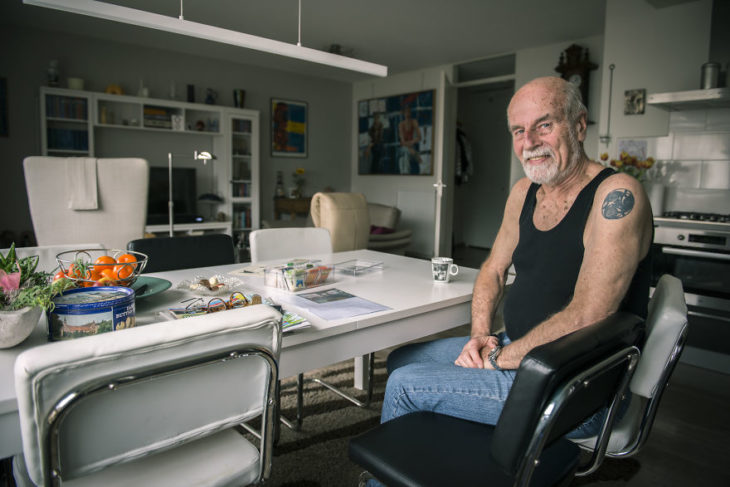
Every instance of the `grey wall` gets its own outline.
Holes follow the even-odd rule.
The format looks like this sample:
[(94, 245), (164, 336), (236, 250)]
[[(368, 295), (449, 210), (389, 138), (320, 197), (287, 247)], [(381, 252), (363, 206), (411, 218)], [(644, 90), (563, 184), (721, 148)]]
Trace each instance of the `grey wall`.
[[(170, 99), (170, 85), (175, 82), (177, 99), (185, 100), (185, 86), (190, 83), (198, 87), (196, 101), (203, 102), (205, 88), (214, 88), (218, 93), (217, 105), (233, 106), (232, 89), (237, 88), (246, 89), (246, 108), (259, 110), (261, 115), (261, 219), (273, 218), (273, 194), (276, 170), (283, 170), (287, 186), (296, 167), (303, 167), (306, 172), (306, 193), (311, 194), (328, 186), (346, 192), (350, 187), (350, 157), (352, 90), (351, 84), (238, 64), (158, 50), (153, 47), (144, 50), (126, 44), (5, 26), (0, 33), (0, 76), (8, 79), (9, 137), (0, 137), (2, 188), (0, 192), (0, 232), (10, 230), (19, 238), (21, 233), (32, 230), (25, 190), (22, 163), (23, 157), (40, 154), (39, 88), (46, 82), (46, 71), (51, 58), (60, 61), (62, 87), (66, 86), (66, 77), (80, 77), (86, 80), (85, 90), (103, 91), (109, 83), (120, 84), (127, 94), (136, 94), (141, 79), (149, 89), (151, 97)], [(271, 96), (308, 102), (309, 112), (309, 156), (304, 159), (270, 157), (269, 104)]]

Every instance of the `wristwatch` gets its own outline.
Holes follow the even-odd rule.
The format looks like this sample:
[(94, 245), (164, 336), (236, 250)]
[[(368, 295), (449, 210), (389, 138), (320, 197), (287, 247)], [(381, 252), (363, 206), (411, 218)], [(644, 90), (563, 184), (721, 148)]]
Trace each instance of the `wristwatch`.
[(499, 345), (490, 350), (490, 351), (488, 355), (488, 359), (490, 363), (494, 369), (499, 371), (504, 370), (497, 365), (497, 359), (501, 352), (502, 348), (500, 345)]

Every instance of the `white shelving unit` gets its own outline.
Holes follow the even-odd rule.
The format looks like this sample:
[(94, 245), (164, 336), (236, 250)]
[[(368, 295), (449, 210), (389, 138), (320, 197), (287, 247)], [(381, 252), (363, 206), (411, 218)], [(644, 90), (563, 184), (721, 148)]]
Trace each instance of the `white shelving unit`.
[[(218, 159), (196, 169), (198, 195), (211, 192), (222, 201), (198, 200), (197, 212), (209, 220), (201, 223), (174, 224), (174, 232), (185, 234), (220, 232), (232, 235), (235, 243), (241, 242), (241, 247), (248, 247), (248, 232), (259, 227), (259, 111), (149, 98), (42, 87), (40, 91), (41, 129), (41, 151), (43, 155), (63, 157), (85, 156), (92, 157), (145, 157), (145, 149), (134, 143), (142, 138), (159, 165), (161, 153), (175, 150), (180, 146), (211, 147)], [(168, 224), (146, 225), (148, 233), (165, 234), (170, 230)], [(225, 221), (217, 220), (222, 215)]]
[(252, 229), (259, 228), (259, 142), (257, 134), (259, 133), (259, 118), (257, 112), (247, 113), (230, 113), (226, 121), (226, 145), (225, 149), (231, 160), (230, 167), (231, 171), (228, 176), (229, 198), (231, 202), (232, 228), (234, 241), (240, 243), (238, 248), (248, 248), (248, 236)]

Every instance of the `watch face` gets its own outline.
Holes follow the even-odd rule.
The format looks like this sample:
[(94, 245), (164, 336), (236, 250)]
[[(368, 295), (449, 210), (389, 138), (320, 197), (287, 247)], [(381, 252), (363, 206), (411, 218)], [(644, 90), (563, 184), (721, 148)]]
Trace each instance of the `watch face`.
[(572, 74), (568, 79), (568, 81), (576, 86), (580, 86), (582, 82), (582, 76), (579, 74)]

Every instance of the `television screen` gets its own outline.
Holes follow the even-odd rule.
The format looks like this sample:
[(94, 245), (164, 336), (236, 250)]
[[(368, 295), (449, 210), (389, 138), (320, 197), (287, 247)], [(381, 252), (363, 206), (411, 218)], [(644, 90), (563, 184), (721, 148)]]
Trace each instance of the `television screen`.
[[(174, 223), (192, 223), (200, 220), (197, 214), (196, 204), (197, 200), (196, 181), (196, 168), (173, 168), (172, 173), (173, 185)], [(150, 167), (147, 224), (151, 225), (160, 224), (165, 224), (169, 223), (168, 208), (169, 191), (168, 186), (168, 167)]]

